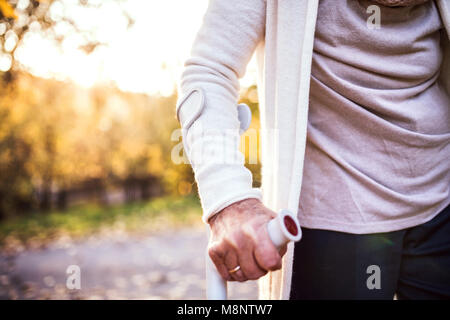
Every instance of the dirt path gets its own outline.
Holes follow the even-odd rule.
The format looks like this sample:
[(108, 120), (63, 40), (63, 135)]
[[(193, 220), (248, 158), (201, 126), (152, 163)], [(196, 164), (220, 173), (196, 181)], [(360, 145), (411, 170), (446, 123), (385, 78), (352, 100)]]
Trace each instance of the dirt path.
[[(99, 237), (88, 238), (82, 241), (74, 242), (69, 239), (62, 239), (40, 250), (26, 250), (12, 255), (0, 254), (0, 299), (205, 299), (204, 258), (206, 244), (206, 237), (203, 229), (191, 228), (174, 231), (168, 234), (156, 234), (143, 238), (120, 233)], [(245, 283), (233, 283), (229, 285), (230, 299), (257, 299), (257, 285), (254, 281)], [(76, 265), (80, 267), (81, 275), (81, 289), (70, 290), (66, 288), (67, 275), (66, 270), (69, 265)]]

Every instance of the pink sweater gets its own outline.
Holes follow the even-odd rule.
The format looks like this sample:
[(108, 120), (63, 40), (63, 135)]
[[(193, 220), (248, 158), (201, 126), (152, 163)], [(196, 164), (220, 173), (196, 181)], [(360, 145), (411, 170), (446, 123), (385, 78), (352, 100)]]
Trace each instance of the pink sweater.
[(437, 9), (433, 1), (414, 6), (392, 8), (381, 6), (381, 29), (369, 29), (366, 24), (368, 15), (366, 10), (374, 1), (350, 1), (344, 6), (337, 0), (320, 0), (316, 27), (312, 68), (307, 144), (304, 165), (304, 174), (299, 207), (299, 217), (301, 226), (355, 233), (370, 233), (376, 230), (392, 231), (418, 225), (431, 219), (450, 203), (450, 98), (437, 80), (442, 59), (440, 36), (444, 36), (443, 26)]

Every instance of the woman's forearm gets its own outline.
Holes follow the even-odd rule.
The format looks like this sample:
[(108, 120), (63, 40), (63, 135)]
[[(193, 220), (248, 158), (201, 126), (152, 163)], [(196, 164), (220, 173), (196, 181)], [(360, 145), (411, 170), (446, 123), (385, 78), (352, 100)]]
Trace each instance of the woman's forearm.
[[(239, 78), (243, 76), (247, 65), (258, 43), (263, 39), (265, 15), (265, 1), (259, 0), (246, 1), (228, 0), (212, 0), (204, 17), (204, 23), (198, 33), (192, 49), (190, 58), (186, 61), (179, 88), (180, 93), (179, 108), (184, 108), (183, 104), (189, 105), (189, 98), (183, 102), (183, 98), (195, 89), (204, 94), (201, 112), (193, 121), (188, 121), (190, 127), (182, 126), (187, 155), (194, 170), (204, 213), (204, 221), (231, 203), (247, 198), (261, 198), (260, 190), (252, 188), (252, 173), (244, 167), (244, 157), (239, 150), (239, 122), (236, 109), (239, 90)], [(182, 114), (186, 117), (190, 116), (189, 111)]]

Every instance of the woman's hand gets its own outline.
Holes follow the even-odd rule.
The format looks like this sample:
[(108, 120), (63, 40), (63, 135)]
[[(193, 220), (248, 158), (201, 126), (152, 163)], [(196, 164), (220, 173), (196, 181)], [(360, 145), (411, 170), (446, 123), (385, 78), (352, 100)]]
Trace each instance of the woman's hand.
[[(285, 245), (279, 252), (270, 239), (267, 229), (267, 223), (276, 216), (276, 213), (265, 207), (258, 199), (246, 199), (232, 204), (213, 216), (208, 222), (211, 227), (212, 234), (210, 239), (208, 251), (211, 258), (222, 277), (228, 281), (238, 281), (255, 280), (263, 276), (270, 270), (276, 270), (281, 268), (281, 258), (287, 250)], [(230, 273), (230, 271), (239, 266), (241, 267), (238, 271)]]

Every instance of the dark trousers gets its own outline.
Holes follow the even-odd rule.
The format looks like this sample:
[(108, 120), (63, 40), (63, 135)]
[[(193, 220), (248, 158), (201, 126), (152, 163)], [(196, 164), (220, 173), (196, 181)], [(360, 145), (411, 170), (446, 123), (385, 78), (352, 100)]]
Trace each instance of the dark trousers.
[(394, 295), (399, 299), (450, 299), (450, 206), (448, 206), (430, 221), (418, 226), (394, 232), (370, 234), (353, 234), (323, 230), (302, 228), (303, 234), (302, 239), (295, 244), (292, 281), (290, 299), (393, 299)]

